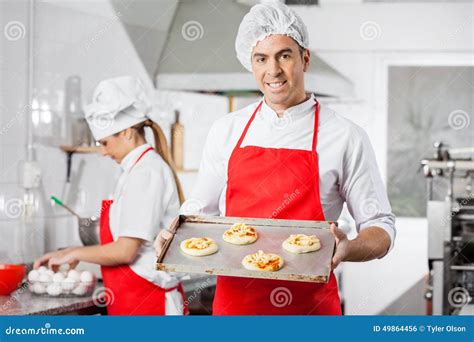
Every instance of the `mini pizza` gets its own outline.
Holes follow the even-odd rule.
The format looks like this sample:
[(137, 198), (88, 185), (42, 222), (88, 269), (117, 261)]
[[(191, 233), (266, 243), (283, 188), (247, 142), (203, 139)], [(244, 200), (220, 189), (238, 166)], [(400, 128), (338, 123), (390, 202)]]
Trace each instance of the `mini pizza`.
[(218, 247), (214, 240), (210, 238), (206, 237), (198, 238), (194, 237), (189, 239), (188, 239), (181, 242), (180, 247), (183, 252), (189, 255), (196, 256), (205, 256), (213, 254), (218, 251)]
[(237, 223), (223, 233), (223, 240), (229, 243), (239, 245), (245, 245), (250, 244), (256, 241), (258, 237), (257, 231), (254, 227), (241, 223)]
[(297, 254), (313, 252), (319, 250), (321, 247), (320, 240), (314, 235), (309, 236), (304, 234), (291, 234), (290, 237), (285, 240), (282, 244), (282, 246), (286, 251)]
[(272, 272), (277, 271), (283, 266), (283, 259), (279, 255), (271, 253), (265, 253), (260, 250), (257, 253), (246, 255), (242, 261), (242, 265), (249, 270), (264, 271)]

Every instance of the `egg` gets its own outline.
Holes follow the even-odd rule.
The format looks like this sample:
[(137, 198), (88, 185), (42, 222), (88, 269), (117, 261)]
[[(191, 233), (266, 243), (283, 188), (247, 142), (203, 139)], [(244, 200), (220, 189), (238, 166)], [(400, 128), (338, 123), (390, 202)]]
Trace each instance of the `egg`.
[(28, 287), (29, 291), (34, 293), (35, 292), (34, 289), (34, 285), (36, 284), (30, 283), (29, 282)]
[(28, 275), (28, 279), (30, 282), (34, 282), (38, 281), (39, 276), (40, 274), (38, 270), (31, 270)]
[(42, 266), (38, 268), (38, 272), (41, 274), (46, 272), (48, 270), (47, 267), (43, 266)]
[(33, 292), (37, 294), (44, 294), (46, 291), (45, 285), (44, 287), (43, 284), (39, 283), (35, 283), (33, 286)]
[(66, 277), (61, 283), (61, 285), (62, 289), (66, 291), (70, 291), (74, 289), (76, 285), (77, 282), (78, 281), (69, 277)]
[(52, 277), (52, 281), (55, 283), (61, 283), (65, 278), (64, 274), (63, 274), (59, 272), (57, 273), (55, 273)]
[(75, 280), (78, 281), (80, 280), (80, 274), (77, 270), (73, 269), (69, 270), (69, 271), (67, 275), (67, 278), (70, 278)]
[(41, 282), (49, 282), (53, 279), (52, 278), (49, 274), (45, 273), (41, 273), (39, 276), (38, 281)]
[(54, 276), (55, 272), (53, 270), (49, 269), (45, 272), (45, 273), (51, 276), (52, 278)]
[(80, 281), (85, 283), (89, 283), (93, 281), (94, 277), (92, 273), (88, 271), (83, 271), (80, 275)]
[(55, 283), (51, 283), (53, 284), (48, 285), (46, 289), (47, 293), (52, 296), (57, 296), (61, 294), (62, 293), (62, 289), (61, 284)]
[(80, 284), (75, 288), (73, 289), (72, 293), (76, 295), (81, 296), (85, 294), (86, 294), (87, 290), (88, 290), (87, 285), (81, 284)]

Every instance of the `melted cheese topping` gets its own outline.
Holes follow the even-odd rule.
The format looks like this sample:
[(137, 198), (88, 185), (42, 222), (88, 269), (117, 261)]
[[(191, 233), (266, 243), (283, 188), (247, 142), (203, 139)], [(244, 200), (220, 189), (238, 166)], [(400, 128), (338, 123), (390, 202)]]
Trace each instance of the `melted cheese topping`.
[(256, 236), (256, 232), (255, 228), (252, 227), (242, 223), (243, 224), (236, 224), (234, 225), (225, 232), (225, 235), (230, 236), (237, 236), (241, 237), (248, 236)]
[(259, 252), (250, 255), (249, 257), (249, 261), (261, 268), (265, 268), (267, 266), (271, 264), (276, 264), (274, 265), (278, 266), (280, 260), (279, 256), (273, 254), (269, 254), (265, 253), (261, 250), (257, 251)]
[(319, 239), (314, 235), (309, 236), (304, 234), (291, 234), (287, 241), (290, 245), (291, 244), (299, 246), (311, 246), (318, 243)]
[(211, 239), (207, 238), (191, 238), (186, 241), (186, 248), (193, 249), (205, 249), (209, 247), (213, 242)]

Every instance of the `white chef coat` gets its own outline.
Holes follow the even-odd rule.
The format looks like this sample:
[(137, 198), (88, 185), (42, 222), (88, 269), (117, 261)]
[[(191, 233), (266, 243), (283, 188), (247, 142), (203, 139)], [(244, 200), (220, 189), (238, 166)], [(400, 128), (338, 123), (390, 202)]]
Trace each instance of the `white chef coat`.
[[(362, 128), (328, 108), (321, 105), (319, 115), (319, 131), (317, 143), (317, 151), (319, 158), (320, 197), (326, 220), (338, 220), (345, 201), (356, 224), (357, 232), (371, 226), (380, 227), (388, 233), (391, 239), (390, 251), (396, 238), (395, 219), (376, 162), (375, 156), (367, 135)], [(210, 129), (204, 149), (197, 181), (190, 197), (183, 205), (180, 210), (182, 214), (225, 215), (227, 176), (228, 161), (246, 125), (260, 101), (231, 113), (217, 120)], [(311, 150), (314, 125), (315, 99), (312, 94), (309, 99), (302, 103), (286, 110), (281, 118), (264, 102), (251, 125), (242, 143), (242, 147), (250, 145), (271, 148), (282, 148)]]
[[(156, 258), (156, 253), (153, 246), (153, 241), (161, 229), (169, 227), (174, 218), (178, 215), (179, 207), (179, 202), (176, 185), (171, 171), (160, 155), (152, 151), (145, 154), (135, 166), (131, 169), (137, 159), (151, 145), (145, 144), (134, 149), (124, 158), (120, 164), (122, 171), (113, 195), (114, 202), (110, 209), (110, 228), (115, 242), (120, 236), (144, 239), (134, 263), (128, 264), (135, 273), (165, 289), (177, 286), (179, 282), (172, 274), (155, 270)], [(182, 312), (183, 306), (181, 294), (176, 290), (166, 293), (166, 298), (171, 300), (166, 300), (166, 314), (176, 314)]]

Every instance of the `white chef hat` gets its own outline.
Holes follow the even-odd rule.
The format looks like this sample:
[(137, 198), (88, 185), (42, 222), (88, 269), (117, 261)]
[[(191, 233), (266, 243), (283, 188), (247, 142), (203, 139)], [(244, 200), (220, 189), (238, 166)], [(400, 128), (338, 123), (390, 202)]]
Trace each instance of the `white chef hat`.
[(146, 94), (145, 87), (139, 78), (128, 76), (107, 79), (100, 82), (94, 91), (92, 103), (85, 107), (85, 116), (94, 137), (96, 141), (112, 135), (137, 124), (147, 120), (147, 115), (151, 109), (151, 104)]
[(306, 26), (300, 17), (288, 6), (278, 1), (270, 1), (253, 6), (250, 10), (244, 17), (240, 25), (236, 39), (235, 46), (237, 57), (241, 63), (248, 71), (252, 71), (251, 64), (251, 55), (254, 47), (268, 36), (277, 34), (286, 35), (292, 38), (303, 48), (308, 48), (309, 42), (308, 34)]

